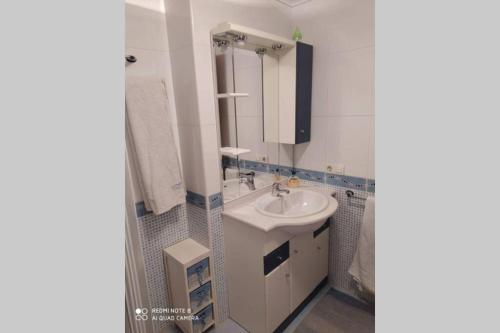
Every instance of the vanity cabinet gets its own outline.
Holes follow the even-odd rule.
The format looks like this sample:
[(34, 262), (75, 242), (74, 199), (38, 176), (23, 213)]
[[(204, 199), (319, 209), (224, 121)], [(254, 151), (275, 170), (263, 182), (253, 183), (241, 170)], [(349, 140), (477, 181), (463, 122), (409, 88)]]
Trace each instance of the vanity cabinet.
[(265, 333), (280, 332), (284, 329), (291, 318), (295, 317), (311, 298), (327, 281), (328, 271), (329, 235), (329, 220), (313, 232), (309, 232), (294, 236), (278, 228), (267, 232), (260, 230), (227, 215), (223, 215), (225, 251), (225, 268), (227, 279), (230, 317), (246, 330), (253, 333)]

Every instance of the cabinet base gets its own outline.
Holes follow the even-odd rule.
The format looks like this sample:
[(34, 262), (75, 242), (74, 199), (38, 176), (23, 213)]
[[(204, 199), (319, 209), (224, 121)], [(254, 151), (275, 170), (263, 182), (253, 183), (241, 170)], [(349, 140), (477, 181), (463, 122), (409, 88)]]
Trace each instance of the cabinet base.
[(328, 276), (326, 276), (315, 288), (305, 299), (276, 329), (273, 333), (280, 333), (284, 331), (288, 326), (300, 313), (311, 301), (320, 291), (328, 282)]

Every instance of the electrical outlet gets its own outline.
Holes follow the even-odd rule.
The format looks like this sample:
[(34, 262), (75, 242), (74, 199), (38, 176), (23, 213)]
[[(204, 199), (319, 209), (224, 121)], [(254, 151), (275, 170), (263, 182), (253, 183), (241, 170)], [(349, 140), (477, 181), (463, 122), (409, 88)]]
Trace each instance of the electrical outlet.
[(327, 172), (336, 174), (340, 175), (344, 175), (345, 165), (336, 163), (336, 164), (329, 165), (328, 164), (326, 168)]

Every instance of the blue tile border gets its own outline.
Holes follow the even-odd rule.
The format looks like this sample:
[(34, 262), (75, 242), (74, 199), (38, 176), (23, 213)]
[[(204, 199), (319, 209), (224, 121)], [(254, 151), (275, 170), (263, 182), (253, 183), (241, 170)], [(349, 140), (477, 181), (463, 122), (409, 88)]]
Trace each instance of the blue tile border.
[(217, 208), (223, 205), (223, 202), (222, 193), (218, 192), (220, 193), (216, 193), (209, 196), (209, 202), (210, 210)]
[(367, 179), (367, 188), (366, 188), (368, 192), (373, 193), (375, 193), (375, 180), (371, 179)]
[[(312, 170), (300, 169), (295, 169), (297, 175), (300, 179), (322, 183), (335, 186), (360, 190), (375, 193), (375, 180), (349, 176), (326, 173)], [(267, 164), (259, 162), (250, 161), (248, 162), (256, 163), (251, 165), (253, 166), (257, 165), (256, 168), (261, 168), (264, 164), (267, 170), (262, 172), (274, 173), (275, 170), (279, 168), (281, 176), (286, 177), (290, 177), (292, 173), (293, 168), (285, 166), (280, 166), (273, 164)], [(187, 191), (186, 202), (203, 209), (207, 209), (205, 196), (191, 191)], [(222, 193), (220, 192), (209, 196), (209, 210), (215, 209), (223, 205)], [(147, 210), (144, 201), (135, 203), (136, 215), (139, 218), (154, 212)], [(257, 169), (252, 169), (250, 170), (261, 171)]]
[(281, 166), (274, 164), (270, 164), (270, 168), (268, 172), (273, 173), (278, 169), (281, 176), (286, 177), (290, 177), (292, 174), (292, 168), (287, 166)]
[[(202, 209), (206, 209), (206, 204), (205, 197), (202, 195), (191, 191), (187, 191), (186, 202), (194, 205)], [(223, 206), (223, 200), (221, 192), (209, 195), (209, 202), (210, 210)], [(144, 200), (139, 202), (135, 203), (135, 209), (137, 218), (138, 218), (154, 213), (148, 210), (147, 211)]]
[(196, 206), (203, 209), (206, 209), (206, 201), (204, 196), (195, 192), (187, 191), (186, 200), (187, 202)]
[(230, 157), (226, 156), (222, 156), (222, 165), (225, 167), (237, 167), (237, 159), (235, 158)]
[(323, 172), (309, 170), (301, 169), (295, 169), (296, 173), (296, 176), (304, 180), (313, 181), (323, 183), (325, 182), (325, 173)]
[(243, 168), (255, 171), (262, 172), (269, 172), (268, 168), (268, 164), (263, 162), (254, 161), (246, 160), (241, 160), (242, 163), (243, 161)]
[[(203, 209), (207, 209), (206, 201), (204, 196), (200, 194), (191, 191), (187, 191), (186, 201), (191, 204)], [(223, 193), (219, 192), (209, 196), (208, 200), (209, 202), (209, 210), (215, 209), (222, 206), (223, 202), (222, 194)]]
[(143, 201), (135, 203), (136, 215), (139, 218), (149, 214), (153, 213), (152, 211), (148, 211), (146, 208), (145, 203), (146, 202)]
[(342, 187), (360, 190), (366, 191), (366, 179), (364, 178), (356, 177), (341, 175), (327, 173), (326, 176), (326, 184)]

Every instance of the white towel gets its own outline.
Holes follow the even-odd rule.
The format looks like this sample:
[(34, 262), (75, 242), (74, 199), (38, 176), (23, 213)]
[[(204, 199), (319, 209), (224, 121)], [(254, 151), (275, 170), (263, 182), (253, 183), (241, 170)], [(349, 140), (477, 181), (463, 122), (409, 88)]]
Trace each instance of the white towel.
[(165, 84), (161, 78), (141, 77), (129, 77), (126, 81), (126, 114), (127, 144), (130, 144), (131, 159), (138, 174), (139, 187), (147, 208), (158, 214), (165, 212), (177, 205), (185, 202), (186, 193), (179, 165), (178, 156), (167, 108), (167, 98)]
[(357, 283), (361, 291), (367, 291), (375, 296), (375, 199), (373, 196), (369, 196), (366, 201), (357, 250), (352, 263), (349, 269), (349, 272)]

